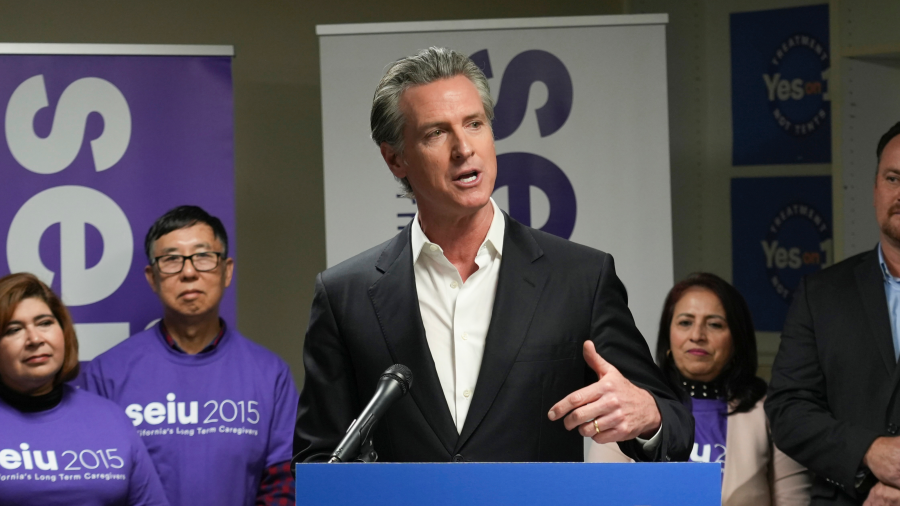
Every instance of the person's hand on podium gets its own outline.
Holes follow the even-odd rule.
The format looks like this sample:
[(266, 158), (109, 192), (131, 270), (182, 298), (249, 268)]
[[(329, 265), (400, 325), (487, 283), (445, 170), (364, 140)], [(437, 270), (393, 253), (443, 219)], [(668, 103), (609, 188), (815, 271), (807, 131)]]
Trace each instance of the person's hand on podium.
[(548, 414), (549, 420), (556, 420), (565, 415), (564, 424), (567, 430), (578, 428), (580, 434), (601, 444), (629, 440), (638, 437), (649, 439), (659, 430), (661, 422), (661, 416), (653, 396), (647, 391), (636, 386), (628, 380), (612, 365), (607, 362), (597, 353), (593, 342), (589, 340), (584, 342), (583, 351), (585, 362), (598, 374), (598, 381), (570, 394), (551, 408)]

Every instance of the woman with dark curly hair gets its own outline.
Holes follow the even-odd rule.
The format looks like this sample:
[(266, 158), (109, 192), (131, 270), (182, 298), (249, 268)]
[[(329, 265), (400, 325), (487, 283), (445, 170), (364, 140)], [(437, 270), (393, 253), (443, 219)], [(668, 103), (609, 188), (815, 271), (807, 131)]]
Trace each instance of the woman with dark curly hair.
[(78, 345), (71, 317), (58, 297), (33, 275), (21, 273), (0, 278), (0, 428), (0, 504), (29, 505), (133, 505), (162, 506), (168, 504), (157, 474), (146, 450), (126, 416), (115, 403), (65, 384), (78, 374)]

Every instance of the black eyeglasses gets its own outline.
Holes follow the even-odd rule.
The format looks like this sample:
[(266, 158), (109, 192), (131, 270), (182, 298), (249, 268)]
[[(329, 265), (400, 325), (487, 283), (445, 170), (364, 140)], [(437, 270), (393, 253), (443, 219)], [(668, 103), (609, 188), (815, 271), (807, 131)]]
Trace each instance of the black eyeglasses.
[(202, 252), (189, 255), (165, 255), (154, 258), (154, 263), (162, 274), (179, 274), (183, 269), (185, 264), (185, 260), (190, 260), (195, 270), (199, 272), (206, 272), (214, 270), (218, 265), (223, 253), (217, 252)]

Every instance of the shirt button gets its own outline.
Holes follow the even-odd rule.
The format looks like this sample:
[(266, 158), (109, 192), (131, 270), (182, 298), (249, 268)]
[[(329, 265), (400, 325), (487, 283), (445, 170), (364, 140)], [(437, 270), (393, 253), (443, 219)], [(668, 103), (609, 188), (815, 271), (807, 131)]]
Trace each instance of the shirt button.
[(472, 392), (469, 390), (465, 390), (463, 394), (465, 398), (469, 398), (471, 396)]
[(454, 289), (458, 287), (458, 283), (456, 281), (452, 281), (450, 284), (450, 287)]
[(465, 332), (463, 332), (461, 336), (461, 337), (463, 340), (467, 340), (468, 336), (469, 335)]
[(438, 250), (438, 246), (433, 244), (431, 246), (430, 244), (429, 250), (433, 252)]

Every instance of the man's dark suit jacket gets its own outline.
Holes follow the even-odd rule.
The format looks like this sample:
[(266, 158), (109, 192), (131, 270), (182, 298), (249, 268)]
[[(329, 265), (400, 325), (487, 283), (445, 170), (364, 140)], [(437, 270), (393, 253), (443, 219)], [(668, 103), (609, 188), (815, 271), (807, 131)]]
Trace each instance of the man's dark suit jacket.
[[(444, 397), (428, 345), (420, 314), (413, 269), (409, 226), (389, 241), (325, 271), (318, 275), (304, 351), (305, 381), (299, 403), (294, 442), (294, 463), (327, 458), (374, 392), (379, 376), (392, 364), (399, 363), (411, 368), (414, 378), (410, 394), (400, 399), (379, 423), (373, 437), (380, 461), (413, 462), (484, 461), (583, 461), (583, 440), (576, 430), (566, 431), (561, 420), (552, 422), (546, 417), (550, 408), (568, 394), (598, 380), (581, 355), (584, 340), (592, 338), (599, 353), (633, 383), (654, 395), (662, 417), (662, 443), (649, 460), (687, 460), (693, 442), (693, 419), (665, 383), (627, 309), (625, 288), (615, 274), (611, 256), (527, 227), (507, 217), (498, 286), (482, 362), (471, 405), (462, 431), (458, 434)], [(633, 440), (621, 444), (623, 451), (637, 459), (646, 460)]]
[(896, 434), (900, 423), (897, 401), (900, 370), (896, 364), (886, 296), (876, 249), (853, 257), (803, 279), (795, 293), (785, 324), (765, 406), (771, 425), (775, 444), (784, 452), (817, 474), (812, 488), (813, 504), (861, 504), (866, 498), (855, 492), (855, 476), (870, 445), (877, 437)]

